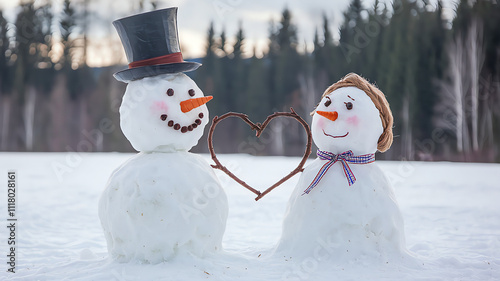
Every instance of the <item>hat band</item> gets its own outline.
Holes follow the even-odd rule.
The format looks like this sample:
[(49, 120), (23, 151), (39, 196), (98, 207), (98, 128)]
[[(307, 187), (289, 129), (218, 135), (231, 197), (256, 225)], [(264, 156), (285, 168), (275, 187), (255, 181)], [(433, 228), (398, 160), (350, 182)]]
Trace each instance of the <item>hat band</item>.
[(175, 53), (169, 54), (162, 56), (152, 58), (138, 61), (135, 61), (128, 64), (129, 69), (134, 68), (145, 66), (159, 65), (164, 64), (178, 63), (183, 62), (183, 58), (181, 52), (177, 52)]

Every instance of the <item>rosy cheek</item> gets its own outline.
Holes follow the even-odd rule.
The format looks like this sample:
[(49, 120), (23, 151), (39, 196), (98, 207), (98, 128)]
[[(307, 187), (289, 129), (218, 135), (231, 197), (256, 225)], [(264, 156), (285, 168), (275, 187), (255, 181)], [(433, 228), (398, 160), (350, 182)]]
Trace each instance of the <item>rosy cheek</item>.
[(156, 111), (166, 112), (168, 111), (168, 107), (165, 103), (164, 101), (155, 101), (151, 107), (151, 110)]
[(324, 118), (319, 118), (316, 124), (316, 125), (319, 129), (323, 130), (325, 126), (325, 122)]
[(357, 127), (359, 123), (359, 120), (357, 116), (354, 116), (347, 118), (346, 123), (350, 126)]

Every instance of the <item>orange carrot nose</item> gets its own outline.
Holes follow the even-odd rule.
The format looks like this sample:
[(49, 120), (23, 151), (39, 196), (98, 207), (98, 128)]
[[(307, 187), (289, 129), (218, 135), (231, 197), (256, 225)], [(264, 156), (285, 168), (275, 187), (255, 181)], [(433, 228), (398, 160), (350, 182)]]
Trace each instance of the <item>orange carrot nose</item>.
[(322, 116), (332, 121), (335, 121), (338, 117), (338, 113), (335, 111), (331, 112), (327, 111), (317, 111), (315, 112)]
[(205, 96), (207, 97), (194, 98), (183, 101), (180, 104), (182, 113), (186, 113), (200, 106), (205, 104), (213, 98), (212, 96)]

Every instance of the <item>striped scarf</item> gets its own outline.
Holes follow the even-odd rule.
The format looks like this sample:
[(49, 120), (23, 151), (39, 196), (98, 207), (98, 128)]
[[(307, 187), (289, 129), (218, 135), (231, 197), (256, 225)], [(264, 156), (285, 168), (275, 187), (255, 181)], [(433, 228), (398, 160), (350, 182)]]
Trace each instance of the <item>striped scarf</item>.
[(318, 149), (317, 152), (317, 156), (322, 160), (328, 160), (328, 162), (324, 164), (312, 182), (302, 195), (307, 194), (318, 184), (329, 169), (332, 166), (339, 160), (342, 164), (345, 175), (350, 186), (356, 182), (356, 178), (350, 168), (348, 163), (357, 164), (366, 164), (371, 163), (375, 161), (375, 153), (357, 156), (353, 156), (353, 154), (351, 150), (342, 153), (337, 155), (326, 151), (322, 151)]

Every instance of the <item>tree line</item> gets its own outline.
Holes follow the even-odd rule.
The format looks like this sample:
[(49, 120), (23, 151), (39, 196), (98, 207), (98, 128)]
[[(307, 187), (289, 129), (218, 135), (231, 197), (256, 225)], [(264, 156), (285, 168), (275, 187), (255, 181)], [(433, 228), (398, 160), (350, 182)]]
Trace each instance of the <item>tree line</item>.
[[(395, 118), (395, 139), (393, 147), (378, 158), (417, 160), (500, 161), (500, 5), (494, 0), (460, 1), (455, 8), (455, 16), (451, 22), (444, 19), (441, 1), (433, 4), (426, 0), (397, 0), (389, 5), (376, 0), (372, 7), (365, 7), (360, 0), (352, 0), (343, 14), (343, 20), (337, 34), (331, 27), (331, 19), (325, 15), (313, 38), (300, 38), (292, 10), (284, 9), (278, 22), (270, 22), (267, 49), (262, 56), (245, 57), (243, 50), (247, 48), (243, 21), (234, 36), (228, 36), (224, 30), (216, 31), (213, 24), (207, 29), (206, 56), (200, 59), (204, 65), (190, 75), (205, 93), (216, 98), (208, 104), (212, 116), (231, 111), (244, 112), (255, 122), (261, 122), (274, 111), (287, 111), (291, 106), (306, 120), (326, 88), (349, 72), (356, 72), (377, 85), (387, 97)], [(133, 151), (119, 129), (118, 107), (126, 85), (115, 81), (111, 74), (124, 67), (117, 65), (101, 68), (91, 68), (86, 65), (86, 33), (87, 1), (75, 3), (64, 0), (62, 14), (54, 15), (50, 0), (39, 2), (25, 1), (21, 4), (15, 22), (10, 23), (0, 14), (0, 151)], [(249, 152), (257, 154), (300, 155), (305, 144), (305, 137), (300, 125), (286, 119), (273, 121), (266, 136), (256, 141), (252, 133), (236, 120), (228, 119), (227, 123), (218, 126), (215, 138), (217, 152)], [(314, 50), (299, 51), (300, 41), (313, 39)], [(203, 138), (193, 151), (206, 152), (206, 143)], [(60, 55), (55, 58), (56, 44)], [(154, 9), (157, 2), (151, 1)]]
[[(216, 96), (212, 109), (217, 114), (232, 111), (246, 112), (256, 120), (264, 120), (265, 116), (276, 110), (287, 110), (291, 105), (302, 116), (307, 118), (325, 89), (349, 72), (356, 72), (377, 85), (386, 94), (395, 118), (393, 149), (378, 157), (389, 159), (427, 160), (500, 161), (500, 6), (497, 1), (479, 0), (473, 2), (461, 0), (454, 9), (456, 14), (452, 22), (445, 20), (441, 0), (434, 5), (427, 1), (395, 0), (390, 7), (376, 0), (372, 7), (365, 7), (360, 0), (352, 0), (343, 15), (343, 22), (339, 29), (340, 38), (336, 40), (330, 26), (330, 19), (324, 15), (322, 26), (318, 28), (314, 37), (314, 50), (310, 52), (299, 52), (297, 29), (291, 11), (284, 8), (279, 23), (270, 22), (267, 51), (262, 58), (254, 56), (249, 59), (242, 59), (240, 50), (245, 41), (244, 32), (241, 26), (235, 37), (233, 46), (228, 46), (225, 31), (216, 36), (213, 26), (208, 29), (206, 56), (203, 60), (204, 65), (196, 75), (196, 80), (205, 92)], [(299, 154), (304, 144), (304, 137), (297, 124), (287, 124), (287, 130), (277, 130), (281, 137), (273, 139), (286, 148), (284, 153)], [(228, 142), (220, 147), (229, 151), (238, 150), (239, 143)], [(230, 137), (223, 135), (220, 142)]]

